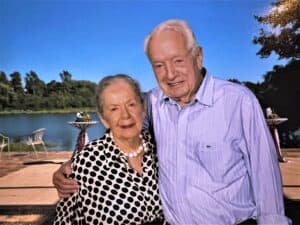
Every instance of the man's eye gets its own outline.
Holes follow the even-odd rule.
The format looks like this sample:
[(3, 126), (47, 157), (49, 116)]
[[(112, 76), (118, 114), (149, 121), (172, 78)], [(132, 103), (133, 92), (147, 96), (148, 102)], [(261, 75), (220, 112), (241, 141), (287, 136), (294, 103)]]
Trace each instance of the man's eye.
[(181, 64), (185, 61), (182, 59), (176, 59), (175, 62), (177, 64)]
[(131, 102), (127, 105), (131, 108), (135, 108), (137, 106), (137, 102), (133, 101), (134, 102)]
[(112, 111), (112, 112), (117, 110), (117, 108), (111, 108), (110, 111)]
[(161, 64), (156, 64), (155, 63), (154, 68), (159, 69), (163, 67), (163, 65)]

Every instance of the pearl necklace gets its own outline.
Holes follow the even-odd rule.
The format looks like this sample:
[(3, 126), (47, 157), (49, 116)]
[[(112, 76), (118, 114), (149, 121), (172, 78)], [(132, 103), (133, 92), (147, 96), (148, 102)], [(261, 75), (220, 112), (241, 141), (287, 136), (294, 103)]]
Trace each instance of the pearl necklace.
[[(133, 158), (138, 156), (139, 154), (143, 152), (144, 148), (146, 145), (143, 138), (142, 137), (141, 133), (139, 136), (140, 140), (141, 138), (142, 143), (138, 148), (138, 149), (133, 151), (127, 152), (122, 151), (118, 146), (118, 148), (123, 155), (129, 158)], [(110, 135), (113, 140), (113, 135), (110, 131)]]

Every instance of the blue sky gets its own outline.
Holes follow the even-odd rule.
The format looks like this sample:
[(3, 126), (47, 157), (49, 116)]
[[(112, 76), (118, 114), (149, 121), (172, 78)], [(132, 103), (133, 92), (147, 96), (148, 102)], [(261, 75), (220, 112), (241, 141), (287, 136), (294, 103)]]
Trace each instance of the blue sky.
[(96, 0), (0, 0), (0, 70), (8, 74), (18, 70), (23, 76), (31, 70), (36, 71), (40, 78), (46, 82), (53, 80), (60, 80), (59, 73), (67, 69), (72, 75), (72, 79), (98, 82), (103, 76), (118, 73), (126, 73), (131, 75), (139, 81), (144, 91), (156, 86), (156, 81), (148, 61), (143, 51), (143, 45), (144, 37), (159, 23), (167, 19), (174, 18), (186, 19), (192, 27), (204, 52), (204, 66), (214, 75), (222, 79), (236, 78), (242, 81), (261, 82), (263, 74), (272, 69), (274, 65), (285, 63), (277, 60), (277, 56), (273, 55), (266, 59), (261, 59), (256, 54), (260, 46), (252, 44), (253, 37), (259, 33), (260, 24), (254, 19), (254, 15), (262, 15), (270, 10), (272, 0), (179, 0), (175, 1), (167, 0), (163, 1), (145, 0), (110, 0), (103, 1)]

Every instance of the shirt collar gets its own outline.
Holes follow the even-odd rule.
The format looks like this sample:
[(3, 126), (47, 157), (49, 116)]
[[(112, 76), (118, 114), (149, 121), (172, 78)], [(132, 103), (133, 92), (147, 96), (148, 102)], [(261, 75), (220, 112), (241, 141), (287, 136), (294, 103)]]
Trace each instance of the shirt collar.
[[(199, 89), (196, 94), (195, 99), (196, 101), (204, 105), (210, 106), (213, 105), (213, 97), (214, 81), (212, 76), (207, 72), (206, 72)], [(162, 92), (160, 88), (160, 94), (161, 104), (168, 102), (169, 102), (172, 104), (176, 104), (176, 102)]]
[[(115, 155), (116, 157), (121, 159), (122, 162), (126, 162), (127, 160), (126, 156), (123, 155), (125, 154), (122, 154), (119, 148), (116, 144), (111, 134), (110, 129), (107, 129), (104, 135), (105, 140), (112, 146), (113, 146), (114, 149), (112, 150), (109, 148), (105, 147), (104, 150), (107, 155), (107, 153)], [(153, 151), (154, 147), (150, 140), (151, 137), (148, 131), (144, 130), (141, 133), (145, 143), (144, 150), (144, 155), (148, 155)]]
[(207, 72), (204, 77), (204, 79), (203, 79), (199, 89), (196, 94), (195, 99), (199, 102), (204, 105), (211, 106), (213, 105), (214, 87), (214, 81), (212, 76)]

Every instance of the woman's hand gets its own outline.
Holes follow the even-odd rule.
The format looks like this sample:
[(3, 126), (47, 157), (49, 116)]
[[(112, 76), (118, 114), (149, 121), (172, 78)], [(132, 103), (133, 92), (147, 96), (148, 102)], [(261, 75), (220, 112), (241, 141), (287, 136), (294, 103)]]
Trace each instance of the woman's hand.
[(57, 189), (58, 195), (60, 198), (64, 198), (69, 197), (74, 193), (78, 191), (79, 186), (77, 182), (74, 179), (68, 178), (72, 172), (71, 163), (71, 161), (69, 160), (61, 166), (58, 170), (54, 172), (52, 179), (52, 181), (56, 189)]

